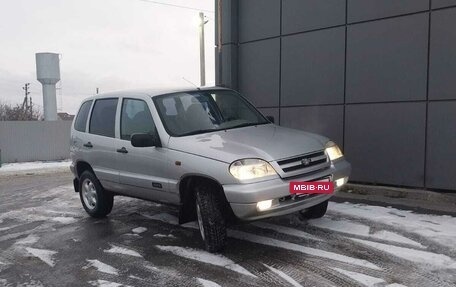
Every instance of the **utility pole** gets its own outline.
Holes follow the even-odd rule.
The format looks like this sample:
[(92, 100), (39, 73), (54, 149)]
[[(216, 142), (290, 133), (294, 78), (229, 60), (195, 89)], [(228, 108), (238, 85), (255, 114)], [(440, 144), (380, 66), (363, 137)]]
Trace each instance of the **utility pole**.
[(33, 116), (33, 108), (32, 97), (30, 97), (29, 100), (30, 100), (29, 109), (30, 120), (32, 120)]
[(204, 29), (204, 25), (209, 21), (205, 20), (204, 12), (200, 12), (199, 15), (200, 19), (199, 30), (199, 34), (200, 54), (200, 74), (201, 86), (205, 86), (206, 85), (205, 68), (205, 50)]
[(27, 119), (28, 117), (29, 106), (28, 99), (28, 95), (31, 93), (27, 90), (29, 90), (30, 83), (26, 83), (22, 88), (25, 92), (24, 100), (22, 106), (23, 119)]

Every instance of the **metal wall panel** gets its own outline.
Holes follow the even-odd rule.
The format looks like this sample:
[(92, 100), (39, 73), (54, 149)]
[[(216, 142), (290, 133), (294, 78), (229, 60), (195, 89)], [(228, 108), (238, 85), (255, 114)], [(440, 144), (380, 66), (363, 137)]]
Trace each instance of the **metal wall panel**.
[(455, 161), (456, 157), (456, 101), (449, 102), (442, 101), (440, 102), (433, 102), (429, 103), (428, 120), (427, 147), (427, 153), (426, 180), (427, 186), (431, 188), (448, 189), (456, 190), (456, 165)]
[(240, 42), (243, 42), (272, 37), (280, 35), (280, 0), (241, 0), (239, 3), (239, 38)]
[[(241, 91), (268, 115), (280, 116), (280, 124), (326, 135), (345, 147), (346, 155), (353, 165), (352, 181), (456, 190), (454, 157), (456, 104), (456, 31), (456, 0), (346, 0), (331, 0), (323, 1), (311, 0), (251, 1), (237, 0), (243, 20), (233, 17), (235, 23), (230, 27), (237, 27), (244, 38), (239, 41), (238, 80)], [(242, 45), (246, 41), (256, 41), (247, 45)], [(281, 1), (282, 7), (276, 5)], [(276, 13), (281, 10), (282, 16)]]
[(283, 0), (282, 9), (282, 34), (286, 34), (306, 31), (316, 29), (345, 24), (345, 10), (346, 0), (327, 0), (323, 1), (319, 0)]
[(426, 103), (389, 103), (387, 104), (372, 104), (352, 105), (346, 106), (345, 131), (345, 154), (352, 164), (353, 171), (351, 178), (354, 181), (421, 187), (424, 185), (424, 163)]
[[(221, 22), (222, 36), (221, 43), (224, 44), (234, 43), (238, 41), (237, 17), (238, 5), (238, 0), (224, 0), (219, 3), (221, 3), (221, 15), (222, 13)], [(218, 25), (218, 21), (214, 21), (215, 27), (215, 45), (219, 45)], [(219, 0), (214, 0), (215, 17), (218, 19), (218, 4)]]
[(387, 17), (416, 12), (428, 10), (429, 8), (429, 0), (348, 0), (348, 21), (349, 23), (369, 20)]
[(348, 26), (347, 45), (347, 82), (346, 86), (347, 102), (380, 102), (414, 100), (422, 100), (426, 99), (428, 35), (428, 13), (414, 15)]
[(282, 66), (281, 105), (284, 106), (343, 103), (344, 92), (345, 28), (340, 27), (325, 30), (283, 37), (282, 44)]
[(281, 125), (287, 127), (299, 129), (323, 135), (334, 141), (342, 147), (343, 145), (343, 105), (335, 105), (331, 106), (321, 106), (303, 107), (281, 108)]
[(456, 0), (432, 0), (432, 9), (445, 7), (452, 6), (456, 5)]
[(40, 121), (0, 121), (0, 145), (2, 162), (18, 162), (35, 161), (58, 160), (69, 158), (69, 149), (71, 121), (54, 121), (50, 122)]
[(431, 25), (430, 55), (429, 80), (429, 99), (456, 99), (456, 80), (455, 82), (456, 69), (456, 8), (451, 8), (432, 12)]
[(280, 57), (280, 39), (271, 39), (251, 43), (241, 44), (239, 48), (239, 88), (242, 93), (248, 96), (251, 101), (258, 107), (277, 107), (279, 103), (279, 79)]
[(221, 61), (222, 61), (221, 65), (222, 73), (221, 72), (222, 77), (219, 83), (224, 86), (236, 89), (238, 88), (238, 60), (237, 62), (238, 54), (238, 46), (231, 44), (226, 44), (222, 46), (222, 54)]

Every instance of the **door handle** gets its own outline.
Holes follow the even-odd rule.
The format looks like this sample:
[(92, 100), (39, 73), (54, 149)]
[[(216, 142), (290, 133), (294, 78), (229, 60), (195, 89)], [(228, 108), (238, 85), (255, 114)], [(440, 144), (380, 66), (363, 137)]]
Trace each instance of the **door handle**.
[(117, 149), (117, 152), (126, 154), (127, 152), (128, 154), (128, 150), (124, 147), (123, 147), (119, 149)]
[(87, 142), (86, 144), (83, 144), (83, 146), (89, 148), (93, 148), (93, 144), (92, 146), (91, 142)]

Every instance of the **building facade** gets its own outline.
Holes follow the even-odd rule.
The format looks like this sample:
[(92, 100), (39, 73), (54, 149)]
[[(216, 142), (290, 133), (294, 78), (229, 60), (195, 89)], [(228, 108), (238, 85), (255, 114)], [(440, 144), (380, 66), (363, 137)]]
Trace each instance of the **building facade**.
[(353, 166), (352, 181), (357, 182), (456, 191), (456, 0), (224, 0), (216, 0), (216, 83), (237, 89), (253, 102), (264, 114), (274, 116), (277, 124), (323, 134), (338, 143)]

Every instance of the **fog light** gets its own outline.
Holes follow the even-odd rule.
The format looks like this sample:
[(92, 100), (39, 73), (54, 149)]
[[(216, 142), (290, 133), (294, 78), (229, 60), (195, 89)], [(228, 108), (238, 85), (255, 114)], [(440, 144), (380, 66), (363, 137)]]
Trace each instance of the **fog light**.
[(340, 187), (347, 183), (348, 179), (349, 178), (346, 177), (338, 179), (335, 181), (336, 187)]
[(268, 209), (272, 207), (272, 200), (264, 200), (266, 201), (261, 201), (257, 203), (257, 208), (259, 211), (263, 211)]

